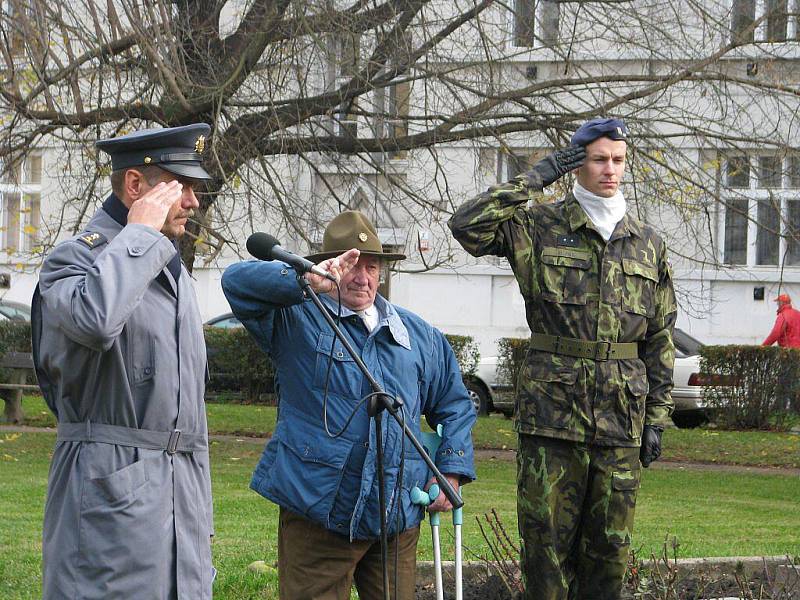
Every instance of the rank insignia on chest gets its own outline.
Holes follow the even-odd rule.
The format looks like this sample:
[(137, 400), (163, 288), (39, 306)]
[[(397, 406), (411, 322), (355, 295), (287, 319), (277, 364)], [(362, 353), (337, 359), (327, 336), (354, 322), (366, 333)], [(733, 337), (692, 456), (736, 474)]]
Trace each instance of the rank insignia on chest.
[(83, 234), (76, 239), (81, 242), (91, 249), (103, 244), (108, 241), (105, 235), (98, 233), (95, 232), (91, 233), (87, 233)]
[(575, 248), (579, 247), (580, 243), (580, 239), (578, 235), (572, 234), (562, 234), (557, 236), (557, 246)]

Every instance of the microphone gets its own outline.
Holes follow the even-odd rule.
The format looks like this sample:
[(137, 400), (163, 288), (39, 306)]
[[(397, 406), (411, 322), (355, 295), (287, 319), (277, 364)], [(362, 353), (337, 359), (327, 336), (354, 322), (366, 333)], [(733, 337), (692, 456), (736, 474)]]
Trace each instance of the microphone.
[(332, 275), (312, 262), (289, 251), (281, 247), (279, 241), (271, 235), (261, 232), (257, 232), (248, 237), (246, 244), (247, 251), (255, 258), (263, 261), (275, 260), (279, 260), (292, 266), (297, 273), (302, 274), (309, 272), (336, 282), (336, 278)]

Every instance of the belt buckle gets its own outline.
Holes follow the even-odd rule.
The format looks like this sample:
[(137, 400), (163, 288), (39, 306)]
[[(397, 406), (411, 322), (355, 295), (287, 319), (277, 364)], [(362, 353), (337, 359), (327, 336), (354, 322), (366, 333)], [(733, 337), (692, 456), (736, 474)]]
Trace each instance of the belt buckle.
[[(598, 341), (595, 350), (595, 360), (601, 361), (605, 361), (609, 360), (611, 352), (611, 342), (605, 341)], [(606, 346), (601, 346), (604, 344)]]
[(175, 429), (170, 434), (169, 440), (167, 445), (166, 452), (171, 455), (177, 452), (178, 439), (179, 440), (181, 434), (181, 430)]

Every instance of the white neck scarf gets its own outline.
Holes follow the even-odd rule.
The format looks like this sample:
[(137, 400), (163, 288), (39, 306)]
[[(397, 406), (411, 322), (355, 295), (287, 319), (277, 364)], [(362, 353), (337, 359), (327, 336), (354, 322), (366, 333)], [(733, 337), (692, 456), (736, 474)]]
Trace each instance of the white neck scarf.
[(626, 212), (626, 201), (620, 189), (611, 197), (601, 197), (587, 190), (576, 181), (573, 190), (574, 195), (580, 205), (605, 240), (609, 240), (617, 224), (624, 216)]

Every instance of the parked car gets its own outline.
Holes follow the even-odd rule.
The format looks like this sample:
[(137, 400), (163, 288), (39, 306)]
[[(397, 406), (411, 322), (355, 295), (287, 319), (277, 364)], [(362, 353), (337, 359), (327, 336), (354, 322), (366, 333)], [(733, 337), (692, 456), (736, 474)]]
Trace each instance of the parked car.
[(31, 309), (28, 305), (18, 302), (6, 300), (0, 300), (0, 320), (25, 321), (29, 322), (31, 319)]
[(232, 328), (243, 327), (242, 323), (239, 320), (233, 313), (225, 313), (207, 321), (204, 325), (209, 326), (225, 328)]
[[(672, 395), (675, 406), (673, 419), (677, 426), (696, 426), (706, 419), (706, 409), (702, 393), (704, 383), (708, 380), (700, 372), (700, 360), (699, 353), (702, 343), (677, 327), (674, 333), (674, 341), (676, 349), (676, 356), (673, 375), (674, 385)], [(489, 356), (481, 359), (474, 375), (469, 377), (466, 383), (469, 394), (479, 414), (484, 415), (494, 412), (501, 412), (508, 416), (512, 414), (514, 409), (513, 386), (510, 382), (497, 382), (497, 356)]]

